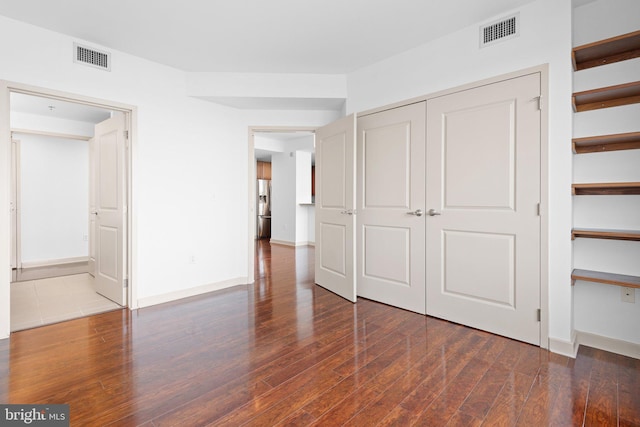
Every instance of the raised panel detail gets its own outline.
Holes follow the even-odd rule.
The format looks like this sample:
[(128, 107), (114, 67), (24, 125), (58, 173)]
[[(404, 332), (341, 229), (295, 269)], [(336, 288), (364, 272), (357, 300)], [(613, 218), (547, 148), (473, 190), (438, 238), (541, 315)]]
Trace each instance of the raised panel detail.
[(321, 241), (320, 254), (320, 267), (344, 277), (346, 274), (346, 266), (345, 262), (346, 256), (346, 226), (339, 224), (320, 223), (320, 237)]
[(346, 175), (346, 167), (345, 163), (346, 149), (346, 136), (342, 133), (324, 139), (321, 145), (321, 151), (322, 161), (324, 165), (331, 165), (331, 167), (325, 167), (321, 176), (322, 194), (321, 204), (323, 208), (336, 208), (345, 209), (346, 203), (345, 185)]
[(118, 206), (118, 185), (115, 184), (118, 182), (118, 171), (119, 167), (118, 160), (118, 153), (117, 134), (114, 132), (102, 136), (99, 146), (99, 170), (100, 182), (99, 189), (100, 193), (98, 199), (100, 204), (99, 208), (105, 210), (117, 210)]
[(411, 129), (409, 121), (367, 130), (364, 135), (364, 201), (365, 207), (407, 208), (409, 204), (410, 184), (410, 159)]
[(99, 239), (100, 255), (99, 274), (114, 280), (117, 280), (117, 275), (118, 267), (117, 263), (118, 245), (118, 229), (114, 227), (100, 226), (98, 233), (100, 234)]
[(364, 240), (362, 247), (363, 253), (363, 260), (364, 276), (385, 280), (389, 283), (409, 287), (410, 283), (410, 228), (375, 226), (364, 226), (364, 232), (363, 236)]
[(515, 100), (509, 100), (502, 102), (446, 113), (444, 117), (443, 147), (444, 165), (443, 176), (445, 208), (467, 208), (514, 209), (515, 187)]
[(484, 303), (492, 303), (515, 308), (515, 235), (443, 230), (443, 275), (442, 292), (452, 295), (472, 299)]

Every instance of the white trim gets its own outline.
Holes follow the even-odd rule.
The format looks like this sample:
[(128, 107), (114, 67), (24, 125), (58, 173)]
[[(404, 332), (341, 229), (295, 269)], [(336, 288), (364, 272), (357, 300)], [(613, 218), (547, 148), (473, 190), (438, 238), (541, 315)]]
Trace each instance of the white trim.
[(270, 239), (270, 244), (293, 247), (298, 246), (295, 242), (285, 241), (273, 239)]
[(640, 344), (616, 339), (581, 331), (577, 331), (577, 341), (578, 345), (583, 345), (634, 358), (640, 359)]
[(30, 261), (26, 262), (22, 262), (21, 268), (33, 268), (53, 266), (84, 262), (88, 262), (88, 256), (84, 256), (82, 257), (73, 257), (57, 259), (44, 260)]
[(572, 334), (571, 341), (568, 341), (556, 338), (549, 337), (548, 342), (548, 347), (549, 351), (569, 357), (574, 358), (576, 357), (579, 345), (576, 339), (576, 335), (575, 330)]
[(72, 140), (85, 141), (89, 141), (92, 137), (80, 135), (66, 134), (61, 133), (44, 131), (34, 130), (15, 128), (11, 128), (11, 133), (14, 134), (14, 133), (31, 135), (46, 136), (50, 137), (67, 139)]
[(316, 247), (315, 246), (315, 242), (306, 241), (296, 242), (278, 240), (274, 239), (270, 239), (270, 244), (293, 247), (310, 246)]
[(137, 302), (137, 307), (142, 308), (190, 297), (241, 285), (246, 287), (247, 281), (247, 277), (240, 277), (223, 281), (205, 285), (202, 285), (190, 288), (159, 295), (141, 298)]

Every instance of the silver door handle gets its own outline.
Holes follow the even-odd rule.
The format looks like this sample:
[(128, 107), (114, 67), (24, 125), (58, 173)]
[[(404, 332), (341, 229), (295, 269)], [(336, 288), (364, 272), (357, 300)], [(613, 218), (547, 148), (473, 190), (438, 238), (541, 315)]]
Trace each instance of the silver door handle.
[(350, 210), (347, 210), (341, 211), (341, 214), (351, 215), (355, 215), (356, 211), (354, 210), (348, 209)]
[(434, 209), (428, 209), (430, 210), (426, 213), (430, 216), (435, 216), (440, 215), (442, 214)]
[(423, 215), (425, 213), (421, 210), (423, 209), (416, 209), (418, 210), (414, 211), (407, 212), (407, 214), (414, 215), (419, 217)]
[(97, 216), (98, 214), (98, 212), (97, 211), (93, 211), (90, 213)]

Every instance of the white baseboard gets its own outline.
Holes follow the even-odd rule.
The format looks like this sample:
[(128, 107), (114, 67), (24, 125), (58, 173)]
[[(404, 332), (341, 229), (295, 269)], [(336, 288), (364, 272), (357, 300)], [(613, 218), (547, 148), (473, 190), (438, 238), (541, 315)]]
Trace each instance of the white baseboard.
[(640, 344), (602, 336), (582, 331), (577, 331), (577, 341), (579, 345), (583, 345), (630, 357), (640, 359)]
[(33, 261), (21, 262), (21, 268), (27, 268), (46, 267), (62, 265), (76, 263), (84, 262), (88, 262), (89, 257), (85, 256), (84, 257), (80, 257), (66, 258), (46, 260)]
[(579, 345), (576, 339), (576, 333), (575, 330), (572, 334), (570, 341), (549, 337), (549, 351), (569, 357), (574, 358), (576, 357)]
[(270, 244), (271, 244), (294, 247), (301, 246), (315, 246), (315, 242), (306, 241), (304, 242), (297, 242), (283, 241), (274, 239), (270, 239)]
[(280, 245), (284, 246), (288, 246), (292, 247), (296, 246), (294, 242), (277, 240), (278, 239), (270, 239), (270, 244)]
[(138, 298), (137, 303), (137, 308), (141, 308), (169, 302), (181, 299), (227, 288), (240, 285), (246, 285), (249, 279), (245, 277), (240, 277), (210, 284), (204, 285), (159, 295), (149, 296), (151, 297)]

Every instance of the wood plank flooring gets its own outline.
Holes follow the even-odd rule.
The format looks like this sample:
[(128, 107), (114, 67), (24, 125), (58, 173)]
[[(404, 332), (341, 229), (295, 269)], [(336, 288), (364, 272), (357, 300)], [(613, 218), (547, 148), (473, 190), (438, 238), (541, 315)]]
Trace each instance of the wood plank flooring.
[(136, 311), (121, 310), (11, 334), (10, 340), (0, 341), (0, 403), (69, 403), (72, 425), (153, 426), (299, 426), (314, 425), (333, 426), (415, 425), (424, 426), (546, 426), (640, 426), (640, 361), (583, 346), (575, 360), (557, 355), (527, 344), (362, 299), (354, 305), (313, 284), (313, 248), (271, 247), (261, 240), (256, 255), (256, 283)]

